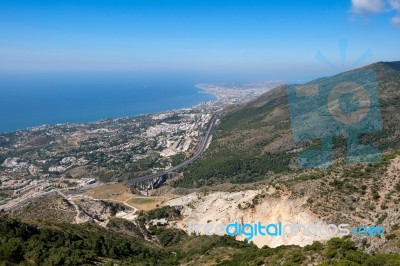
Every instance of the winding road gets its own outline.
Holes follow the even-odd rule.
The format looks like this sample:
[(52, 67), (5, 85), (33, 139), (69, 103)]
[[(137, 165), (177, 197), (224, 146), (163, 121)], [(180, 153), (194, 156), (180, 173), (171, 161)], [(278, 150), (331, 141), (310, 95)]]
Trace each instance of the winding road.
[(126, 181), (126, 185), (131, 186), (134, 184), (139, 183), (157, 178), (161, 176), (169, 174), (169, 173), (177, 171), (182, 168), (196, 160), (203, 154), (207, 147), (207, 143), (208, 143), (212, 136), (211, 132), (221, 111), (217, 111), (219, 112), (214, 113), (209, 122), (206, 133), (204, 137), (201, 142), (199, 147), (193, 155), (193, 156), (177, 165), (171, 168), (161, 172), (133, 179)]

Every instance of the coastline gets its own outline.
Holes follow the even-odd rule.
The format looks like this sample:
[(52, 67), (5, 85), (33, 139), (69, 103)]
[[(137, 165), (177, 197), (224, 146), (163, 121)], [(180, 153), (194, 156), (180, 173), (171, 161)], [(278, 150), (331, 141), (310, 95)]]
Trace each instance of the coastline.
[(221, 96), (217, 93), (213, 92), (206, 88), (204, 84), (196, 84), (196, 86), (195, 87), (200, 90), (199, 91), (204, 93), (207, 94), (214, 96), (216, 98), (215, 102), (219, 102), (221, 100)]
[[(117, 106), (108, 110), (111, 113), (100, 118), (96, 117), (92, 119), (88, 117), (93, 115), (93, 109), (105, 112), (101, 107), (105, 102), (98, 102), (98, 106), (90, 105), (92, 113), (88, 115), (85, 119), (81, 119), (82, 112), (76, 112), (72, 115), (79, 118), (74, 121), (65, 118), (65, 114), (61, 113), (61, 118), (53, 119), (52, 117), (52, 122), (37, 123), (37, 125), (23, 127), (13, 130), (0, 130), (0, 135), (8, 134), (18, 132), (29, 130), (35, 130), (47, 127), (69, 125), (78, 125), (98, 123), (103, 121), (154, 115), (193, 109), (200, 108), (209, 108), (213, 110), (232, 105), (238, 105), (243, 104), (252, 100), (283, 83), (280, 81), (263, 81), (261, 82), (240, 85), (220, 83), (200, 83), (188, 85), (195, 90), (192, 94), (185, 94), (185, 90), (187, 89), (187, 85), (178, 87), (176, 91), (170, 89), (172, 85), (165, 86), (172, 92), (179, 92), (175, 95), (168, 95), (169, 91), (161, 91), (164, 95), (159, 95), (153, 102), (146, 104), (146, 102), (138, 102), (136, 97), (136, 106), (141, 105), (149, 110), (148, 106), (154, 106), (155, 109), (160, 106), (166, 103), (165, 108), (153, 111), (133, 112), (130, 114), (118, 115), (118, 112), (121, 113), (121, 106)], [(182, 107), (175, 107), (168, 108), (168, 105), (185, 105), (184, 101), (192, 101), (197, 98), (196, 102), (188, 106)], [(123, 110), (127, 106), (135, 106), (135, 100), (130, 104), (125, 103), (122, 107)], [(14, 112), (12, 115), (16, 117), (14, 120), (18, 120), (21, 115), (17, 116)], [(202, 99), (201, 95), (207, 95), (207, 100)], [(29, 120), (29, 117), (24, 117), (25, 121)], [(161, 92), (156, 90), (149, 93)], [(60, 111), (69, 112), (69, 110), (62, 110)], [(129, 94), (125, 98), (129, 99)], [(118, 94), (117, 90), (114, 94)], [(81, 107), (77, 108), (81, 111)], [(147, 94), (147, 101), (149, 101)], [(6, 118), (9, 120), (13, 118)]]
[(142, 116), (150, 116), (164, 114), (174, 112), (179, 112), (185, 110), (191, 110), (199, 108), (209, 107), (214, 104), (220, 100), (219, 96), (211, 92), (197, 86), (197, 84), (193, 86), (196, 89), (198, 94), (206, 94), (211, 96), (215, 98), (208, 101), (201, 101), (197, 103), (190, 106), (186, 107), (167, 109), (159, 111), (139, 113), (129, 115), (114, 117), (106, 117), (98, 119), (79, 122), (71, 122), (49, 123), (45, 123), (40, 125), (32, 126), (26, 126), (28, 127), (8, 131), (4, 130), (0, 130), (0, 135), (9, 134), (13, 134), (17, 132), (38, 130), (42, 128), (48, 128), (53, 127), (64, 126), (68, 125), (75, 126), (85, 124), (92, 124), (101, 122), (109, 120), (114, 120), (139, 117)]

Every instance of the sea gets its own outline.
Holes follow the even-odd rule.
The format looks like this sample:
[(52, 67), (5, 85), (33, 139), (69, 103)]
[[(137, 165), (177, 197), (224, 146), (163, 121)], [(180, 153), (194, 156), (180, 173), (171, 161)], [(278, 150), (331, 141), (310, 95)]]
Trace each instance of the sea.
[(0, 132), (12, 132), (46, 124), (75, 123), (90, 122), (108, 118), (116, 118), (185, 108), (216, 99), (215, 96), (200, 90), (195, 86), (198, 81), (193, 78), (176, 75), (162, 75), (118, 73), (18, 73), (0, 74)]

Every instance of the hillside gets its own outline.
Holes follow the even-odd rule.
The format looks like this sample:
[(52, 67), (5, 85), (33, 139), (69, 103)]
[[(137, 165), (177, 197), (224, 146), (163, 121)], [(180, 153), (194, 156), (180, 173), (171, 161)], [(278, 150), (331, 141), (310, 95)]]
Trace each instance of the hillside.
[[(289, 172), (298, 168), (297, 156), (300, 152), (320, 145), (319, 141), (294, 141), (292, 136), (287, 87), (281, 86), (268, 92), (245, 106), (230, 110), (225, 113), (215, 131), (212, 143), (202, 158), (197, 162), (184, 171), (183, 178), (174, 183), (174, 187), (199, 187), (212, 184), (228, 182), (237, 183), (246, 183), (263, 179), (275, 173)], [(353, 75), (357, 76), (360, 71), (373, 71), (376, 75), (380, 109), (382, 117), (382, 129), (374, 132), (363, 134), (359, 143), (373, 145), (383, 152), (397, 150), (400, 146), (400, 97), (400, 62), (379, 62), (362, 68), (346, 72), (330, 77), (322, 78), (312, 81), (305, 85), (312, 85), (317, 84), (322, 88), (341, 80), (345, 80)], [(336, 136), (333, 141), (334, 152), (332, 157), (336, 161), (345, 156), (346, 151), (345, 138)]]
[[(362, 135), (360, 143), (376, 145), (382, 152), (382, 160), (375, 164), (348, 164), (345, 159), (347, 145), (344, 137), (334, 138), (334, 166), (327, 169), (302, 169), (298, 167), (298, 156), (301, 151), (321, 146), (319, 141), (293, 141), (287, 87), (281, 86), (244, 106), (226, 111), (216, 127), (211, 145), (202, 158), (184, 171), (182, 177), (175, 180), (172, 186), (188, 188), (189, 193), (183, 196), (178, 194), (155, 209), (146, 212), (134, 210), (135, 220), (125, 220), (116, 215), (119, 211), (127, 211), (125, 206), (109, 202), (77, 197), (71, 201), (59, 196), (41, 199), (9, 214), (0, 216), (0, 261), (5, 265), (346, 265), (400, 265), (400, 211), (398, 207), (400, 200), (400, 111), (400, 62), (388, 63), (377, 63), (360, 69), (313, 81), (307, 85), (317, 84), (322, 88), (361, 71), (374, 70), (377, 75), (383, 130)], [(350, 236), (342, 239), (318, 236), (277, 239), (256, 236), (251, 243), (229, 237), (188, 235), (185, 231), (189, 220), (193, 220), (206, 224), (223, 222), (244, 221), (249, 223), (278, 221), (321, 224), (321, 225), (346, 223), (355, 227), (362, 225), (380, 225), (386, 230), (383, 237)], [(167, 227), (150, 225), (152, 219), (168, 218)], [(162, 194), (178, 192), (167, 185), (153, 192)]]
[(153, 230), (153, 234), (159, 239), (160, 246), (135, 237), (126, 236), (126, 232), (130, 230), (125, 224), (126, 231), (122, 234), (109, 229), (104, 229), (91, 224), (74, 225), (62, 224), (36, 223), (32, 224), (2, 217), (0, 221), (0, 261), (2, 265), (145, 265), (287, 265), (398, 265), (400, 261), (400, 256), (396, 254), (379, 254), (369, 255), (357, 249), (353, 242), (348, 239), (333, 238), (325, 244), (315, 242), (302, 248), (297, 246), (284, 246), (276, 248), (270, 248), (266, 247), (259, 249), (253, 244), (237, 241), (229, 237), (214, 237), (197, 236), (187, 237), (181, 230), (165, 229), (161, 228)]

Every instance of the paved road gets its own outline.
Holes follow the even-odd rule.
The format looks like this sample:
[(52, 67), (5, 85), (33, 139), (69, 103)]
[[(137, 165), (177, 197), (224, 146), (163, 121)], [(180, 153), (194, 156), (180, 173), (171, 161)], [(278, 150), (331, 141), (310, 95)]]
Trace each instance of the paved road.
[[(156, 178), (169, 173), (177, 171), (182, 168), (199, 158), (203, 154), (206, 149), (208, 143), (212, 136), (211, 132), (219, 115), (221, 111), (215, 113), (212, 117), (210, 121), (205, 135), (201, 142), (199, 147), (192, 157), (173, 167), (167, 170), (154, 174), (133, 179), (126, 181), (126, 184), (131, 186), (135, 183), (138, 183)], [(0, 206), (0, 210), (9, 211), (20, 207), (27, 203), (32, 202), (42, 197), (50, 196), (54, 194), (58, 194), (62, 193), (61, 196), (66, 197), (62, 192), (53, 190), (48, 192), (35, 193), (35, 195), (31, 197), (23, 197), (8, 203)], [(69, 188), (64, 190), (69, 192), (71, 194), (79, 194), (84, 191), (92, 187), (93, 186), (88, 186), (84, 188)], [(74, 190), (78, 190), (75, 193), (70, 190)]]
[(153, 179), (169, 173), (177, 171), (182, 168), (194, 161), (198, 159), (203, 153), (206, 149), (208, 141), (209, 141), (212, 136), (211, 132), (212, 132), (213, 127), (221, 111), (219, 111), (214, 114), (213, 115), (210, 121), (205, 135), (198, 149), (197, 150), (193, 155), (193, 156), (179, 164), (167, 170), (154, 174), (137, 178), (126, 181), (126, 184), (130, 186), (134, 184), (135, 183), (140, 183), (144, 181), (151, 180)]

